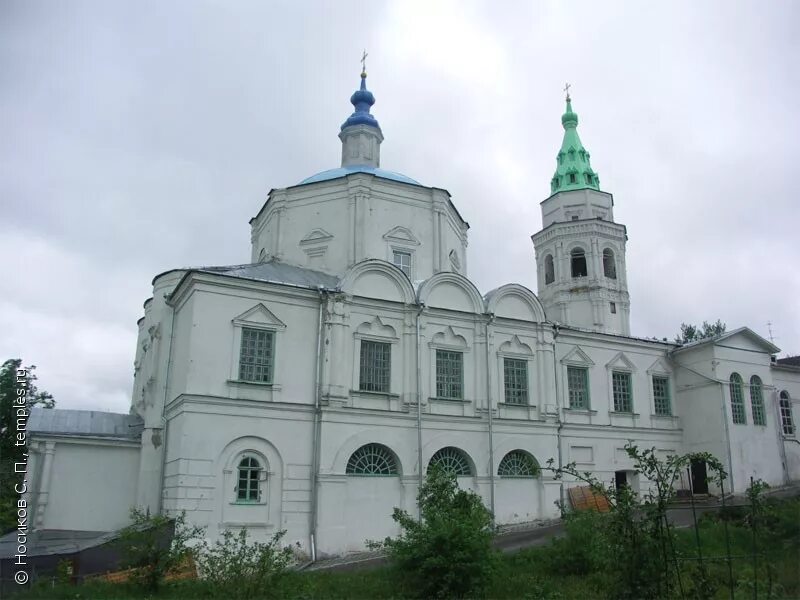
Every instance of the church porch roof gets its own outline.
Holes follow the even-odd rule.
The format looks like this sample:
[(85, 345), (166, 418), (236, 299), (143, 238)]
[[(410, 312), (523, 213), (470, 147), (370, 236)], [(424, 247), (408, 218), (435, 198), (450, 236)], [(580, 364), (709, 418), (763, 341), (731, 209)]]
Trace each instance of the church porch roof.
[(88, 437), (121, 438), (133, 440), (138, 440), (142, 432), (143, 422), (139, 416), (128, 414), (84, 410), (62, 409), (48, 409), (33, 407), (28, 423), (28, 431), (32, 434), (43, 434)]

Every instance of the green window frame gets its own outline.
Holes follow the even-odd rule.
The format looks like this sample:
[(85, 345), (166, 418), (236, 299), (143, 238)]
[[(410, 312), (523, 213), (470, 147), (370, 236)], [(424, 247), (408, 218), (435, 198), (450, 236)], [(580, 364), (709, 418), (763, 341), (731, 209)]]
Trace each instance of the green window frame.
[(436, 395), (439, 398), (452, 399), (463, 399), (463, 353), (455, 351), (436, 349)]
[(262, 383), (273, 383), (273, 379), (275, 348), (275, 331), (243, 327), (241, 334), (241, 341), (239, 363), (239, 380)]
[(445, 473), (456, 476), (469, 476), (473, 475), (470, 461), (463, 451), (454, 447), (444, 447), (435, 453), (431, 458), (428, 464), (428, 470), (433, 466), (439, 467)]
[(588, 410), (590, 406), (589, 401), (588, 368), (584, 367), (568, 366), (567, 371), (568, 394), (569, 400), (569, 408), (576, 410)]
[(391, 373), (391, 344), (387, 343), (368, 340), (361, 340), (360, 351), (360, 362), (359, 389), (362, 391), (384, 393), (390, 393)]
[(670, 393), (669, 378), (665, 376), (653, 375), (652, 379), (654, 403), (655, 414), (659, 416), (671, 416), (672, 414)]
[(763, 387), (761, 378), (753, 374), (750, 380), (750, 391), (751, 405), (753, 420), (753, 424), (759, 426), (766, 426), (766, 415), (763, 396)]
[(236, 490), (236, 503), (258, 503), (261, 497), (260, 480), (260, 476), (263, 470), (258, 460), (253, 457), (244, 457), (240, 462), (238, 466), (238, 474)]
[(744, 402), (743, 385), (743, 381), (741, 377), (738, 373), (732, 373), (729, 380), (729, 387), (731, 402), (731, 411), (733, 423), (747, 425), (746, 412)]
[(523, 359), (509, 358), (504, 358), (504, 392), (505, 402), (509, 404), (526, 405), (529, 403), (528, 390), (528, 361)]
[(631, 372), (617, 371), (612, 371), (612, 387), (614, 411), (621, 413), (633, 413), (632, 383)]
[(371, 443), (360, 447), (353, 453), (348, 461), (346, 468), (346, 474), (350, 475), (367, 476), (391, 476), (398, 475), (399, 471), (396, 459), (393, 453), (384, 445), (375, 443)]
[(509, 478), (534, 478), (538, 476), (540, 472), (540, 468), (535, 458), (525, 451), (519, 450), (514, 450), (507, 453), (501, 461), (498, 467), (498, 476)]

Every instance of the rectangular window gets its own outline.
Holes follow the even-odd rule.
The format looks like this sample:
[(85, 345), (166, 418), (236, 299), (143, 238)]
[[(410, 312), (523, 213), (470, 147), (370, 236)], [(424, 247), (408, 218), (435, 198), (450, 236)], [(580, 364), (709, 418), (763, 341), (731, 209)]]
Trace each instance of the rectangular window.
[(365, 340), (361, 340), (359, 389), (363, 391), (389, 393), (390, 389), (391, 359), (391, 344)]
[(614, 302), (610, 302), (610, 310), (611, 314), (616, 314), (617, 310), (616, 309), (616, 303)]
[(508, 358), (504, 358), (504, 380), (505, 402), (511, 404), (525, 405), (528, 404), (528, 376), (527, 361), (518, 359)]
[(442, 398), (459, 399), (463, 399), (463, 353), (444, 350), (436, 350), (436, 396)]
[(567, 370), (569, 405), (570, 409), (580, 409), (587, 410), (589, 406), (588, 379), (588, 368), (574, 367), (570, 366)]
[(393, 251), (393, 264), (399, 268), (410, 278), (411, 276), (411, 263), (412, 257), (411, 253), (407, 252), (397, 251)]
[(659, 376), (653, 376), (652, 378), (654, 401), (655, 414), (662, 416), (672, 416), (669, 391), (669, 380), (667, 377)]
[(633, 413), (632, 396), (631, 374), (626, 372), (620, 372), (614, 371), (612, 374), (612, 384), (614, 407), (614, 412), (624, 412)]
[(273, 331), (249, 328), (243, 328), (241, 342), (239, 380), (263, 383), (273, 383), (273, 377), (275, 335)]

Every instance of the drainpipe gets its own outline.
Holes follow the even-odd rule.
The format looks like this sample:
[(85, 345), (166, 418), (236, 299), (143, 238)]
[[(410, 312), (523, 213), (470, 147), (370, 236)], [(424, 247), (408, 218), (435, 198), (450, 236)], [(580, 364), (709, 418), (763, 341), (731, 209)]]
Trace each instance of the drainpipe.
[[(561, 411), (559, 391), (559, 375), (557, 365), (556, 339), (559, 334), (559, 326), (556, 322), (553, 326), (554, 332), (552, 346), (553, 344), (554, 375), (557, 417), (558, 426), (557, 427), (557, 444), (558, 466), (560, 470), (563, 466), (562, 445), (562, 438), (561, 438), (563, 426)], [(565, 506), (564, 485), (563, 477), (560, 481), (560, 500), (562, 507)]]
[(495, 313), (490, 313), (485, 325), (486, 361), (486, 390), (488, 421), (489, 466), (490, 486), (490, 504), (493, 521), (495, 517), (495, 483), (494, 462), (493, 439), (493, 410), (492, 393), (490, 372), (491, 372), (490, 364), (489, 329), (495, 319)]
[(319, 299), (318, 324), (314, 406), (313, 417), (312, 454), (311, 484), (310, 549), (312, 562), (317, 561), (317, 552), (316, 548), (318, 520), (318, 502), (319, 454), (321, 442), (321, 392), (322, 354), (324, 330), (324, 312), (327, 290), (320, 286), (318, 287)]
[(174, 329), (175, 307), (171, 302), (170, 295), (165, 295), (165, 303), (170, 309), (170, 325), (169, 346), (167, 356), (168, 357), (164, 385), (164, 394), (161, 417), (163, 434), (161, 442), (162, 446), (161, 455), (161, 465), (158, 486), (159, 490), (158, 507), (158, 514), (163, 514), (164, 480), (166, 461), (166, 448), (168, 429), (168, 422), (166, 418), (166, 408), (168, 396), (169, 377), (171, 369), (172, 359), (172, 352)]
[[(422, 386), (421, 363), (421, 340), (420, 317), (425, 307), (424, 303), (420, 302), (418, 311), (416, 314), (416, 367), (417, 379), (416, 383), (417, 387), (417, 428), (418, 460), (418, 493), (422, 486), (424, 481), (422, 431)], [(418, 501), (418, 517), (420, 521), (422, 520), (421, 507)]]

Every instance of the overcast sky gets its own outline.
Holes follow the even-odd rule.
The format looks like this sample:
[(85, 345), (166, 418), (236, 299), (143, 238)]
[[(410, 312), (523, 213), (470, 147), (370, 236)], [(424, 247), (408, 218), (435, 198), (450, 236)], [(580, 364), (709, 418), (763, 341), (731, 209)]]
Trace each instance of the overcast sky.
[(369, 86), (378, 100), (373, 110), (383, 129), (382, 166), (448, 191), (470, 227), (469, 275), (483, 292), (510, 281), (536, 289), (532, 234), (541, 228), (539, 202), (546, 198), (562, 136), (563, 86), (569, 80), (581, 135), (604, 190), (615, 194), (615, 219), (628, 227), (627, 259), (633, 335), (673, 338), (682, 322), (722, 319), (730, 329), (746, 325), (767, 338), (767, 321), (784, 353), (800, 354), (800, 248), (798, 74), (800, 3), (794, 2), (501, 2), (395, 2), (62, 1), (2, 0), (0, 8), (0, 246), (5, 263), (0, 281), (0, 359), (19, 357), (38, 366), (39, 384), (54, 394), (59, 407), (128, 412), (137, 326), (154, 274), (175, 267), (249, 262), (249, 220), (262, 205), (270, 188), (289, 186), (318, 171), (340, 166), (339, 126), (352, 110), (348, 97), (357, 86), (362, 48), (368, 48)]

